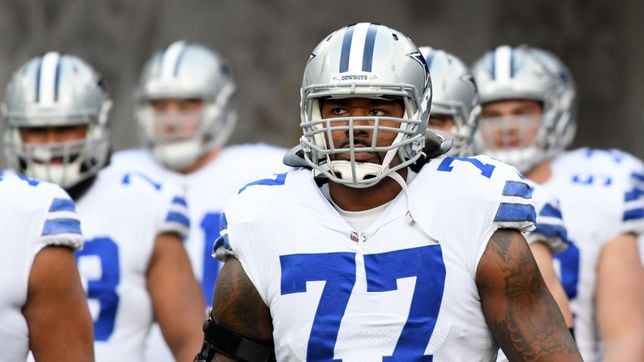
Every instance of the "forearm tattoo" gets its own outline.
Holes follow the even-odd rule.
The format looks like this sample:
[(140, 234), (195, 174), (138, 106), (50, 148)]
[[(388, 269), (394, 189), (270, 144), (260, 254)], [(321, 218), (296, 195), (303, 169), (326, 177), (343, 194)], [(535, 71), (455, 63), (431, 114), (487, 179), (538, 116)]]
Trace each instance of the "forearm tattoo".
[(487, 321), (496, 339), (510, 360), (546, 360), (555, 356), (578, 354), (577, 349), (554, 299), (548, 291), (528, 246), (518, 232), (499, 230), (494, 235), (482, 257), (484, 264), (477, 275), (477, 279)]

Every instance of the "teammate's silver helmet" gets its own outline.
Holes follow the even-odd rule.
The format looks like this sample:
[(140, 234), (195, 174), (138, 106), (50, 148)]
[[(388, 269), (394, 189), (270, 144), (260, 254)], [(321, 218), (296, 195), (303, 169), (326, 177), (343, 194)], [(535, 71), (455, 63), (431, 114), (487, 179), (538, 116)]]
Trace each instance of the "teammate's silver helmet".
[[(487, 120), (481, 118), (475, 140), (476, 149), (513, 165), (523, 172), (527, 171), (545, 159), (549, 158), (564, 150), (573, 140), (576, 128), (575, 87), (571, 74), (565, 65), (553, 54), (541, 49), (522, 45), (517, 47), (500, 46), (481, 57), (472, 67), (472, 73), (478, 86), (481, 104), (505, 100), (534, 100), (542, 103), (543, 115), (539, 121), (535, 140), (530, 144), (515, 148), (498, 148), (486, 144), (482, 135)], [(498, 119), (505, 128), (505, 132), (509, 132), (509, 125)]]
[(431, 75), (433, 91), (431, 113), (435, 115), (451, 116), (454, 121), (453, 129), (449, 132), (454, 139), (452, 146), (448, 154), (453, 155), (464, 155), (470, 153), (471, 139), (477, 124), (477, 119), (480, 113), (480, 107), (478, 103), (478, 95), (476, 85), (465, 63), (455, 56), (445, 51), (425, 46), (418, 48), (426, 61)]
[[(28, 176), (56, 183), (64, 188), (68, 188), (97, 173), (107, 161), (109, 150), (108, 114), (111, 107), (111, 102), (103, 84), (102, 77), (87, 63), (75, 56), (53, 52), (49, 52), (42, 56), (36, 57), (27, 62), (16, 71), (7, 87), (2, 108), (2, 112), (6, 122), (4, 135), (5, 155), (8, 165), (19, 172)], [(76, 125), (87, 125), (86, 139), (70, 142), (51, 142), (39, 144), (26, 144), (21, 137), (20, 128), (49, 127), (64, 127)]]
[[(155, 53), (144, 66), (137, 95), (137, 114), (142, 138), (146, 146), (151, 148), (156, 159), (165, 166), (174, 169), (180, 169), (190, 165), (203, 155), (214, 148), (223, 146), (231, 134), (237, 119), (237, 113), (235, 93), (235, 84), (228, 66), (218, 54), (202, 45), (183, 41), (178, 41)], [(151, 102), (168, 99), (181, 100), (200, 100), (204, 102), (204, 108), (197, 114), (185, 114), (173, 117), (154, 109)], [(192, 127), (193, 131), (185, 133), (186, 120), (194, 120)]]
[[(302, 136), (301, 141), (305, 159), (318, 176), (324, 176), (335, 182), (359, 188), (372, 186), (395, 171), (413, 164), (422, 154), (431, 99), (431, 85), (425, 60), (411, 40), (401, 33), (382, 25), (367, 23), (359, 23), (339, 29), (328, 36), (313, 50), (306, 64), (302, 83), (300, 104)], [(403, 118), (381, 117), (342, 117), (321, 119), (320, 98), (362, 98), (399, 99), (403, 101), (405, 110)], [(371, 145), (359, 148), (360, 152), (380, 152), (385, 154), (381, 164), (356, 161), (355, 154), (359, 146), (354, 143), (353, 132), (359, 130), (369, 130), (373, 132)], [(349, 135), (349, 145), (335, 145), (330, 133), (344, 129)], [(396, 137), (390, 145), (377, 145), (378, 132), (396, 132)], [(399, 127), (378, 126), (381, 120), (394, 121)], [(335, 160), (333, 156), (348, 152), (350, 160)], [(399, 165), (391, 166), (391, 161), (398, 155), (401, 161)], [(355, 121), (372, 120), (368, 125)]]

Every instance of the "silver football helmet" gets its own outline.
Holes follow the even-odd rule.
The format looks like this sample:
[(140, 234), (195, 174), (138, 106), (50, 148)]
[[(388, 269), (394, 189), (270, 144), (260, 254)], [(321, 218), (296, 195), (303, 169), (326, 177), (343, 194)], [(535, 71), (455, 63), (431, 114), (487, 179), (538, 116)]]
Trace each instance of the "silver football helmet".
[[(65, 188), (70, 188), (85, 179), (96, 174), (104, 165), (108, 159), (109, 145), (108, 114), (112, 104), (106, 91), (100, 74), (84, 61), (72, 55), (50, 52), (28, 61), (15, 72), (6, 90), (2, 111), (5, 121), (4, 143), (6, 160), (10, 167), (27, 176), (56, 183)], [(21, 134), (21, 129), (51, 127), (66, 127), (86, 124), (85, 138), (77, 141), (65, 142), (26, 143)]]
[[(509, 100), (536, 100), (542, 105), (542, 116), (535, 120), (528, 116), (506, 117), (481, 118), (474, 142), (477, 151), (482, 152), (511, 164), (522, 172), (526, 172), (542, 161), (555, 155), (564, 150), (573, 140), (576, 127), (575, 87), (571, 74), (565, 65), (554, 54), (538, 48), (523, 45), (516, 47), (500, 46), (482, 56), (472, 67), (472, 73), (478, 86), (481, 105), (490, 102)], [(485, 132), (495, 132), (500, 129), (505, 138), (511, 132), (522, 134), (537, 133), (533, 141), (519, 140), (519, 145), (510, 147), (494, 145), (484, 139)]]
[[(367, 23), (359, 23), (342, 28), (329, 35), (313, 50), (306, 64), (303, 77), (300, 106), (302, 135), (300, 142), (306, 163), (313, 168), (316, 175), (326, 177), (334, 182), (357, 188), (371, 187), (398, 170), (411, 165), (422, 156), (427, 122), (431, 103), (431, 84), (426, 62), (412, 41), (402, 33), (382, 25)], [(370, 116), (366, 117), (353, 117), (321, 118), (321, 99), (332, 99), (349, 98), (370, 98), (402, 101), (404, 105), (404, 114), (402, 118)], [(384, 154), (381, 164), (356, 161), (357, 152), (375, 152)], [(368, 145), (357, 145), (353, 133), (366, 130), (373, 134)], [(349, 136), (348, 144), (334, 144), (331, 134), (336, 131), (345, 131)], [(389, 145), (378, 145), (378, 133), (396, 133), (395, 139)], [(395, 122), (398, 127), (384, 127), (379, 123), (386, 120)], [(340, 154), (349, 154), (349, 160), (335, 159)], [(397, 155), (401, 163), (391, 165)]]
[[(183, 41), (178, 41), (155, 53), (145, 65), (143, 69), (137, 94), (137, 116), (140, 127), (140, 135), (145, 145), (151, 148), (156, 159), (166, 167), (177, 170), (188, 166), (212, 149), (223, 146), (232, 132), (237, 119), (237, 109), (235, 93), (235, 84), (228, 66), (218, 54), (202, 45)], [(203, 107), (196, 111), (184, 111), (168, 112), (164, 110), (155, 109), (154, 102), (163, 100), (197, 100), (203, 102)]]
[[(443, 50), (436, 49), (426, 46), (418, 47), (426, 61), (431, 75), (433, 92), (431, 114), (435, 115), (452, 117), (454, 122), (452, 130), (448, 132), (454, 139), (452, 146), (448, 154), (453, 155), (466, 155), (470, 153), (471, 141), (475, 129), (477, 125), (477, 119), (480, 114), (480, 107), (478, 103), (478, 95), (476, 85), (473, 78), (464, 62), (457, 57)], [(432, 129), (430, 124), (427, 129)]]

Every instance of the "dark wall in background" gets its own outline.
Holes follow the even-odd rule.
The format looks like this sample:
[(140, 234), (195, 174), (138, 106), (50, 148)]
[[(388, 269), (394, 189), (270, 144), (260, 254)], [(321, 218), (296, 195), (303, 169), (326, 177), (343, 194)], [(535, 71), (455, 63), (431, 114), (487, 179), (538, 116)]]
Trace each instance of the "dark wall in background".
[(177, 39), (185, 39), (200, 42), (217, 50), (231, 64), (237, 80), (240, 109), (240, 119), (231, 143), (262, 141), (287, 146), (295, 145), (299, 134), (299, 87), (304, 63), (313, 47), (328, 33), (346, 24), (362, 21), (372, 21), (388, 25), (410, 36), (417, 44), (446, 49), (470, 63), (488, 49), (502, 43), (528, 43), (554, 51), (570, 66), (578, 86), (579, 110), (579, 128), (575, 145), (621, 148), (644, 158), (644, 42), (644, 1), (556, 0), (522, 1), (485, 0), (271, 0), (166, 0), (0, 0), (0, 96), (11, 73), (30, 57), (49, 50), (57, 50), (78, 55), (87, 60), (103, 73), (115, 104), (112, 120), (112, 139), (115, 150), (138, 145), (134, 130), (132, 95), (141, 66), (153, 51)]

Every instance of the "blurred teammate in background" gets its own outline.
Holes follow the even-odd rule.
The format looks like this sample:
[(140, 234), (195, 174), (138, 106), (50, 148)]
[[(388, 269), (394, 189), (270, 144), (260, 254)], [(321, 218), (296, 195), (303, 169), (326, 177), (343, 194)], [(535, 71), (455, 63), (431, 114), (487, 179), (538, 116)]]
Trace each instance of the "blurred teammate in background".
[(642, 196), (633, 185), (633, 173), (642, 174), (642, 161), (620, 151), (585, 148), (563, 152), (574, 138), (576, 124), (575, 115), (575, 89), (572, 77), (564, 64), (551, 53), (537, 48), (525, 46), (514, 47), (500, 46), (486, 53), (474, 64), (472, 71), (479, 89), (482, 114), (475, 140), (476, 149), (515, 166), (528, 178), (544, 186), (559, 199), (571, 243), (566, 251), (556, 256), (560, 261), (561, 278), (571, 303), (574, 320), (576, 339), (585, 361), (644, 361), (644, 276), (638, 256), (636, 235), (641, 232), (641, 220), (644, 216), (641, 211)]
[(15, 72), (6, 90), (3, 108), (6, 121), (5, 146), (7, 162), (19, 173), (59, 184), (74, 198), (83, 227), (85, 246), (76, 255), (94, 320), (95, 353), (98, 361), (142, 361), (145, 340), (153, 320), (158, 321), (176, 359), (182, 361), (188, 361), (200, 344), (200, 325), (204, 306), (181, 239), (189, 229), (185, 199), (172, 187), (157, 182), (140, 172), (125, 173), (109, 166), (109, 144), (108, 117), (111, 103), (100, 75), (84, 61), (72, 55), (50, 52), (28, 61)]
[[(239, 191), (246, 183), (288, 169), (282, 163), (282, 158), (286, 150), (263, 144), (247, 144), (224, 147), (237, 121), (236, 86), (229, 67), (217, 53), (200, 44), (178, 41), (154, 53), (144, 66), (137, 92), (137, 113), (140, 135), (145, 147), (140, 149), (117, 152), (113, 159), (117, 167), (151, 173), (164, 180), (179, 185), (185, 192), (189, 206), (189, 216), (192, 227), (185, 244), (196, 276), (201, 282), (204, 302), (209, 305), (212, 300), (213, 287), (221, 265), (211, 256), (213, 243), (219, 234), (221, 213), (228, 198)], [(167, 356), (158, 336), (152, 336), (147, 356), (148, 361), (166, 360)]]

